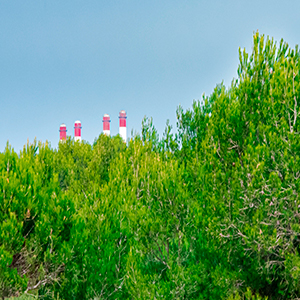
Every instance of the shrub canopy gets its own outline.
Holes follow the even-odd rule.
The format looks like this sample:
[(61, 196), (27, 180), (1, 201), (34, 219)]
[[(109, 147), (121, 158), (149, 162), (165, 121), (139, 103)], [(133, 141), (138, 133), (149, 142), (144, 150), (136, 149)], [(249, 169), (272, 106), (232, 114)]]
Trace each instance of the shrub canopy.
[(36, 293), (46, 298), (81, 299), (237, 299), (291, 299), (300, 297), (300, 212), (299, 186), (300, 182), (300, 130), (299, 111), (300, 95), (299, 48), (291, 49), (282, 40), (278, 46), (275, 42), (256, 33), (253, 38), (253, 51), (249, 56), (245, 50), (239, 50), (238, 76), (227, 90), (223, 84), (217, 85), (211, 96), (193, 102), (192, 108), (185, 111), (179, 106), (177, 110), (177, 130), (174, 134), (169, 123), (160, 139), (151, 119), (143, 119), (141, 135), (133, 136), (127, 146), (119, 136), (109, 137), (101, 134), (93, 145), (68, 139), (60, 143), (56, 151), (47, 144), (35, 143), (29, 144), (18, 154), (8, 145), (0, 157), (0, 294), (2, 298), (26, 292)]

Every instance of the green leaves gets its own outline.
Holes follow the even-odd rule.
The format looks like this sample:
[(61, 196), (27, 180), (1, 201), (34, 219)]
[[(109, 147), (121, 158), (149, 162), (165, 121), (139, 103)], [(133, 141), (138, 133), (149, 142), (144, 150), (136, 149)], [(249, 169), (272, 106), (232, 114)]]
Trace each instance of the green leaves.
[(298, 48), (292, 50), (282, 40), (278, 47), (273, 40), (255, 33), (253, 39), (253, 51), (249, 54), (244, 50), (239, 50), (238, 76), (227, 90), (223, 84), (217, 85), (210, 96), (194, 102), (191, 108), (185, 111), (180, 105), (177, 110), (177, 129), (174, 134), (168, 121), (161, 140), (151, 118), (143, 120), (141, 136), (135, 135), (127, 146), (119, 136), (109, 137), (101, 134), (93, 144), (75, 142), (70, 139), (60, 143), (56, 151), (46, 144), (36, 143), (26, 145), (18, 156), (8, 144), (0, 159), (0, 297), (6, 297), (30, 290), (42, 296), (66, 299), (147, 299), (291, 299), (300, 297), (299, 274), (299, 232), (300, 142), (299, 138), (300, 54)]

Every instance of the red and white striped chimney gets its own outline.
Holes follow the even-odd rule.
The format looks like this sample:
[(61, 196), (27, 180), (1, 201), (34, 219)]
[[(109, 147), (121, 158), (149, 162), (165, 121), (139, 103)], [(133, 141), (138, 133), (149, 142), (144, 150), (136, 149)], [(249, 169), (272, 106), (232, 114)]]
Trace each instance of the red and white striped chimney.
[(63, 122), (60, 126), (59, 133), (60, 131), (60, 141), (62, 141), (66, 140), (66, 133), (67, 131), (66, 126)]
[(125, 110), (121, 110), (119, 114), (119, 133), (122, 138), (124, 141), (125, 143), (127, 139), (127, 133), (126, 122), (126, 118), (127, 118)]
[(74, 133), (75, 141), (81, 141), (81, 122), (79, 121), (75, 121), (74, 129)]
[(110, 121), (111, 123), (110, 116), (108, 114), (104, 114), (103, 119), (103, 133), (108, 136), (110, 136)]

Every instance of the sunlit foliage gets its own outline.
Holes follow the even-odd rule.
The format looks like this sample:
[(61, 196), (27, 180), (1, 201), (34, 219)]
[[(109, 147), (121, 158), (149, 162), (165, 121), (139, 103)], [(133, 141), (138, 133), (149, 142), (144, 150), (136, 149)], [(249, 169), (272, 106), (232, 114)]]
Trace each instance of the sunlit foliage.
[(273, 40), (255, 33), (253, 40), (253, 52), (249, 55), (243, 50), (239, 50), (238, 76), (227, 90), (222, 84), (218, 85), (210, 96), (194, 102), (191, 108), (185, 111), (179, 106), (177, 110), (177, 127), (174, 133), (168, 122), (164, 133), (160, 139), (151, 118), (143, 120), (141, 135), (133, 136), (126, 146), (119, 136), (111, 137), (100, 135), (93, 145), (68, 139), (60, 143), (56, 151), (46, 144), (37, 143), (29, 144), (18, 154), (8, 145), (0, 157), (0, 297), (18, 296), (24, 293), (34, 293), (46, 299), (291, 299), (300, 298), (300, 201), (298, 196), (300, 184), (300, 123), (299, 119), (300, 85), (300, 54), (298, 48), (292, 50), (282, 40), (277, 47)]

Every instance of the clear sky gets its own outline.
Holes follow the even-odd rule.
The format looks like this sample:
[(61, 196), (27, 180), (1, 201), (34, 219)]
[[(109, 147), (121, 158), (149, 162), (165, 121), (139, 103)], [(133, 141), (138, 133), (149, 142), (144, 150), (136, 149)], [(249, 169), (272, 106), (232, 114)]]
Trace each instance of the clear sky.
[(61, 123), (66, 123), (69, 136), (74, 134), (74, 123), (78, 118), (82, 123), (82, 138), (92, 143), (102, 130), (102, 115), (108, 113), (111, 117), (111, 135), (118, 134), (118, 112), (123, 109), (127, 112), (128, 132), (140, 132), (142, 117), (152, 117), (159, 133), (163, 132), (167, 118), (174, 127), (176, 123), (176, 108), (180, 103), (185, 109), (191, 107), (193, 99), (200, 99), (203, 93), (210, 94), (215, 86), (222, 81), (229, 87), (232, 79), (237, 77), (238, 47), (251, 51), (253, 33), (258, 29), (260, 33), (274, 37), (278, 42), (282, 37), (292, 47), (300, 43), (300, 1), (228, 0), (211, 1), (197, 0), (118, 0), (62, 0), (1, 0), (0, 6), (0, 152), (4, 150), (7, 140), (18, 152), (28, 140), (50, 141), (52, 147), (57, 147), (59, 136), (58, 128)]

